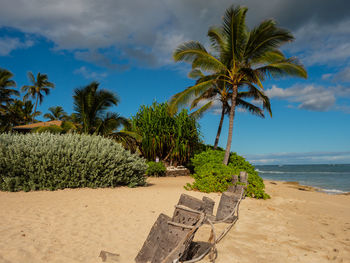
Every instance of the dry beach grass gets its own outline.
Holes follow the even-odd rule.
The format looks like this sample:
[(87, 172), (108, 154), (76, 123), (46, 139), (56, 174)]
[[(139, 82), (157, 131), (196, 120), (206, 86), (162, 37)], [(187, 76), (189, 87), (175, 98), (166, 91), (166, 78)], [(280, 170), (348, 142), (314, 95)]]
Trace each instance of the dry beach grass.
[[(171, 215), (180, 195), (185, 192), (196, 197), (208, 196), (218, 203), (220, 195), (185, 191), (182, 185), (193, 180), (189, 177), (178, 177), (174, 178), (149, 178), (149, 187), (133, 188), (121, 187), (113, 189), (69, 189), (51, 192), (47, 191), (10, 193), (0, 192), (0, 263), (80, 262), (88, 263), (102, 262), (98, 255), (101, 250), (120, 254), (120, 262), (133, 262), (159, 212)], [(302, 191), (290, 184), (266, 181), (266, 188), (272, 198), (266, 201), (247, 198), (243, 200), (240, 209), (240, 219), (231, 231), (218, 245), (218, 258), (216, 262), (331, 262), (350, 262), (350, 196), (340, 195), (331, 195), (310, 191)], [(207, 240), (210, 231), (204, 227), (197, 235), (198, 239)], [(218, 231), (225, 225), (218, 225)]]

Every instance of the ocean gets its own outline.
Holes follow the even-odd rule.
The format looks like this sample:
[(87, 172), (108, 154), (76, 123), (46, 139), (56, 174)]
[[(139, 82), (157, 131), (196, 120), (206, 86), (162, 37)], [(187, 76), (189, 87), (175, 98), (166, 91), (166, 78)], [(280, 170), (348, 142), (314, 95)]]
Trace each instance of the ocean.
[(316, 165), (256, 165), (255, 167), (261, 177), (268, 180), (289, 181), (294, 181), (304, 185), (315, 187), (324, 192), (331, 194), (338, 194), (348, 192), (350, 192), (350, 164), (318, 164)]

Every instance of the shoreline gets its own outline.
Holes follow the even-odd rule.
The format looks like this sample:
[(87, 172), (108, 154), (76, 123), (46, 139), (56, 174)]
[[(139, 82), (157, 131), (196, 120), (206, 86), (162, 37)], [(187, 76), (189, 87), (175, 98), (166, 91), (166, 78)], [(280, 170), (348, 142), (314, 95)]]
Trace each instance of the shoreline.
[(326, 189), (309, 185), (305, 185), (301, 184), (297, 181), (291, 181), (277, 180), (263, 179), (265, 184), (268, 182), (270, 183), (273, 182), (280, 182), (290, 186), (292, 188), (293, 188), (304, 191), (310, 191), (322, 193), (330, 195), (350, 195), (350, 191), (348, 192), (336, 189)]
[[(215, 201), (215, 212), (220, 200), (220, 194), (216, 193), (207, 194), (193, 191), (186, 191), (182, 186), (193, 181), (191, 177), (148, 178), (149, 186), (134, 188), (125, 187), (90, 189), (68, 189), (56, 191), (16, 192), (0, 192), (0, 232), (2, 237), (0, 241), (0, 262), (13, 263), (21, 262), (32, 263), (57, 262), (72, 263), (100, 263), (99, 252), (103, 250), (120, 255), (119, 262), (133, 262), (157, 217), (161, 213), (171, 216), (181, 194), (185, 193), (198, 198), (206, 196)], [(350, 196), (325, 194), (314, 191), (303, 191), (279, 181), (264, 180), (267, 192), (272, 198), (267, 200), (260, 200), (249, 198), (244, 199), (240, 207), (240, 217), (237, 223), (217, 246), (218, 254), (217, 263), (231, 262), (236, 263), (266, 262), (277, 263), (282, 261), (291, 262), (350, 262)], [(207, 241), (210, 233), (209, 226), (205, 226), (196, 235), (196, 240)], [(218, 232), (227, 225), (217, 224)], [(202, 263), (208, 263), (209, 259), (204, 259)]]

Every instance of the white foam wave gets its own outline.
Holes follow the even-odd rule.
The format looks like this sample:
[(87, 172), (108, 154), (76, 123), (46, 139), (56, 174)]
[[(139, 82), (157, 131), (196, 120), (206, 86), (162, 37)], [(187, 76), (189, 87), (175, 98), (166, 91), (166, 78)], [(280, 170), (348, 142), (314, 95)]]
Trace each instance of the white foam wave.
[(331, 194), (343, 194), (348, 192), (336, 189), (322, 189), (321, 187), (320, 191), (325, 192)]

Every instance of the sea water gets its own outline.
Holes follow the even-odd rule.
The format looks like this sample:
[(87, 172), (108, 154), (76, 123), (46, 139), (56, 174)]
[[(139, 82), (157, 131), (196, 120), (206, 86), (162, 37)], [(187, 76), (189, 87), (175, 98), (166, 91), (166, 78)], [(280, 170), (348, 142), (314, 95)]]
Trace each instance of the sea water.
[(336, 194), (350, 192), (350, 164), (320, 164), (316, 165), (255, 165), (256, 169), (261, 177), (268, 180), (289, 181), (294, 181), (299, 183), (302, 185), (306, 185), (315, 187), (325, 192), (332, 194)]

